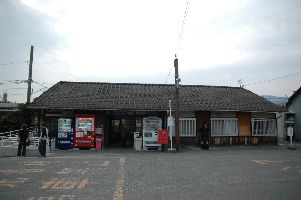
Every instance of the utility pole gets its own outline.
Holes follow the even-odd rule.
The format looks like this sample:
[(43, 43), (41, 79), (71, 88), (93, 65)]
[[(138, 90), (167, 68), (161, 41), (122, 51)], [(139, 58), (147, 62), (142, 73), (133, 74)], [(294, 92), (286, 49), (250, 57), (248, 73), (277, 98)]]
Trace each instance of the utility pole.
[(175, 68), (175, 127), (176, 145), (176, 152), (179, 152), (180, 148), (180, 144), (179, 127), (179, 82), (182, 80), (179, 78), (178, 71), (178, 60), (175, 54), (174, 66)]
[(33, 58), (33, 54), (34, 46), (31, 46), (30, 56), (29, 71), (28, 79), (27, 84), (28, 82), (27, 98), (27, 103), (30, 103), (31, 94), (31, 90), (32, 74), (32, 68)]

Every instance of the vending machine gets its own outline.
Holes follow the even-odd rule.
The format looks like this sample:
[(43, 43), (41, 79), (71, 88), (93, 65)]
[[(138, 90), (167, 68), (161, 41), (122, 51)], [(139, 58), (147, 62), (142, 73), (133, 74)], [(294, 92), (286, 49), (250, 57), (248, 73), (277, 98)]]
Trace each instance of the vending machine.
[(95, 115), (83, 114), (76, 114), (75, 117), (75, 128), (74, 143), (76, 148), (94, 148), (95, 146), (96, 133), (95, 132)]
[(74, 145), (74, 138), (72, 124), (72, 119), (68, 118), (59, 118), (58, 121), (58, 129), (56, 139), (56, 148), (61, 149), (72, 149)]
[(160, 148), (161, 146), (162, 145), (158, 144), (158, 133), (162, 128), (162, 119), (157, 117), (145, 117), (147, 118), (143, 118), (143, 147), (144, 149), (153, 148)]

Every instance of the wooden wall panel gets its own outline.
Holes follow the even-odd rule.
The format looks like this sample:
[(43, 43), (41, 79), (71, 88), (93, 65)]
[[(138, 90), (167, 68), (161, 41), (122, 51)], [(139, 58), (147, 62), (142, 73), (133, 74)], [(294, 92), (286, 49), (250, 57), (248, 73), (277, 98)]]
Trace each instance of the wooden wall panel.
[(251, 136), (251, 114), (249, 113), (239, 112), (237, 113), (238, 121), (238, 126), (239, 136)]

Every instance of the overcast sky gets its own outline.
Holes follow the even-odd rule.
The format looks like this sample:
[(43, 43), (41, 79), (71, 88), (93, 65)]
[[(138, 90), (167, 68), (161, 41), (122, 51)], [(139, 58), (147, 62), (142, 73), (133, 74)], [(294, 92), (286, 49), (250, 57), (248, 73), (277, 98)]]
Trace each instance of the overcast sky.
[(28, 76), (28, 63), (30, 52), (30, 46), (34, 45), (33, 80), (39, 83), (33, 83), (33, 99), (42, 93), (37, 91), (42, 88), (39, 84), (44, 84), (48, 87), (59, 81), (127, 82), (144, 83), (174, 83), (174, 70), (173, 63), (175, 52), (179, 60), (179, 74), (183, 84), (239, 86), (237, 81), (241, 79), (246, 88), (260, 95), (289, 96), (301, 86), (301, 0), (191, 0), (188, 7), (187, 14), (182, 36), (180, 37), (187, 0), (151, 0), (147, 1), (139, 0), (112, 0), (108, 1), (90, 0), (1, 0), (0, 5), (0, 93), (7, 92), (9, 101), (26, 102), (26, 83), (19, 84), (7, 82), (15, 80), (26, 80)]

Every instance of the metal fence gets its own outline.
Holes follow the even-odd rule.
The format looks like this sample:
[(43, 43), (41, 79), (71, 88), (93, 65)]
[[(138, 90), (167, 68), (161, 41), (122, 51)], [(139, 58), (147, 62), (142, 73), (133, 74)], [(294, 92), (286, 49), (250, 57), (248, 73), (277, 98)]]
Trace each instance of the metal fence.
[[(4, 132), (0, 133), (0, 146), (17, 146), (18, 144), (18, 136), (21, 129), (17, 130), (16, 130)], [(38, 127), (30, 127), (29, 130), (29, 138), (31, 142), (31, 145), (38, 146), (39, 139), (38, 134)]]

